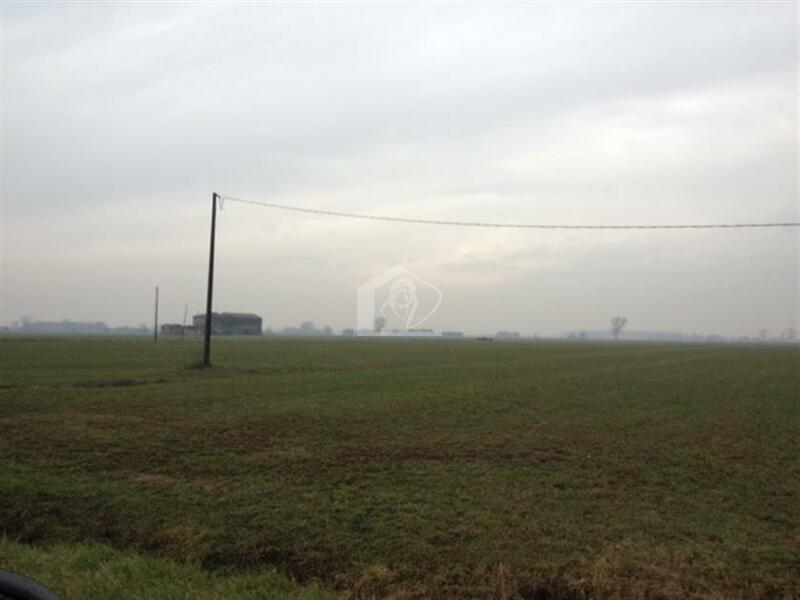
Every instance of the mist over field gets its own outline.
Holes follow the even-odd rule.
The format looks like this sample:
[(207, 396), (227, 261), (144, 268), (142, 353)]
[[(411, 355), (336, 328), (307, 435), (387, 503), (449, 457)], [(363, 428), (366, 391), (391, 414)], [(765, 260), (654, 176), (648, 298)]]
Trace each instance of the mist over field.
[[(794, 3), (461, 5), (2, 3), (2, 326), (21, 319), (103, 321), (111, 325), (151, 324), (153, 286), (160, 285), (162, 322), (180, 322), (187, 303), (192, 313), (203, 309), (211, 193), (331, 210), (404, 217), (516, 223), (657, 224), (798, 221), (798, 6)], [(400, 264), (442, 290), (442, 304), (427, 326), (474, 332), (508, 330), (542, 334), (605, 329), (610, 316), (623, 313), (637, 330), (753, 335), (798, 327), (798, 229), (554, 232), (468, 229), (345, 220), (228, 203), (220, 215), (215, 308), (259, 313), (275, 329), (307, 320), (339, 330), (354, 326), (356, 288), (388, 268)]]

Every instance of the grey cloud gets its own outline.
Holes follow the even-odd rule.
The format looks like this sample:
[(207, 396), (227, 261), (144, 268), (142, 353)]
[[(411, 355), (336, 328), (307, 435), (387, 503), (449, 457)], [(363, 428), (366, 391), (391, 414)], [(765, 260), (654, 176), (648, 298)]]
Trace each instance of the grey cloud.
[[(159, 277), (168, 297), (201, 297), (209, 195), (212, 190), (291, 203), (390, 214), (517, 222), (631, 222), (781, 219), (797, 215), (797, 6), (788, 4), (548, 5), (134, 5), (19, 5), (3, 6), (3, 112), (4, 320), (25, 312), (56, 318), (81, 316), (82, 267), (94, 271), (93, 288), (112, 280), (132, 298)], [(798, 267), (791, 235), (688, 237), (674, 253), (674, 237), (658, 236), (644, 245), (638, 237), (556, 237), (534, 242), (500, 236), (493, 251), (484, 232), (441, 232), (425, 228), (356, 225), (232, 206), (224, 215), (221, 302), (237, 305), (236, 289), (264, 308), (268, 322), (289, 323), (302, 311), (315, 320), (349, 327), (353, 286), (380, 267), (403, 262), (439, 275), (453, 289), (451, 323), (491, 321), (492, 314), (476, 317), (476, 300), (500, 294), (511, 307), (531, 293), (521, 282), (544, 279), (552, 285), (540, 298), (562, 309), (541, 307), (539, 329), (567, 328), (588, 315), (585, 305), (558, 297), (581, 280), (609, 304), (625, 294), (656, 307), (670, 273), (682, 274), (711, 307), (723, 289), (735, 289), (740, 299), (717, 316), (720, 329), (760, 328), (748, 302), (769, 309), (772, 330), (791, 323), (797, 296), (789, 284)], [(137, 301), (93, 305), (92, 317), (137, 323), (144, 310)], [(684, 327), (680, 310), (654, 310), (648, 328)], [(640, 281), (636, 290), (601, 276), (615, 267)], [(312, 288), (325, 289), (325, 307), (308, 296)], [(263, 275), (243, 288), (248, 269)], [(114, 260), (125, 264), (127, 279), (114, 272)], [(522, 313), (508, 307), (503, 317), (523, 319)], [(73, 278), (50, 276), (53, 264)], [(764, 285), (778, 291), (765, 300)]]

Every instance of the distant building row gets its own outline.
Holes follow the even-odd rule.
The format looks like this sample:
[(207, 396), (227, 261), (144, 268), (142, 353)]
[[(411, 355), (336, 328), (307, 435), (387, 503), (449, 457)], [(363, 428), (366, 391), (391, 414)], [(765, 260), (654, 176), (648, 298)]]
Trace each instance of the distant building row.
[[(214, 312), (211, 321), (213, 335), (262, 335), (262, 318), (256, 314), (244, 313)], [(184, 327), (180, 324), (165, 324), (161, 326), (161, 334), (166, 335), (203, 335), (205, 331), (205, 314), (194, 315), (192, 325)]]

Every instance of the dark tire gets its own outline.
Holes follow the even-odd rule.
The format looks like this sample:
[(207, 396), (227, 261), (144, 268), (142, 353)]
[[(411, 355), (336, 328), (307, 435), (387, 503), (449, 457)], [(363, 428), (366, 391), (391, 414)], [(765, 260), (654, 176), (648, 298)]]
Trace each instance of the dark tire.
[(0, 600), (61, 600), (56, 594), (48, 589), (32, 580), (18, 574), (8, 571), (0, 570)]

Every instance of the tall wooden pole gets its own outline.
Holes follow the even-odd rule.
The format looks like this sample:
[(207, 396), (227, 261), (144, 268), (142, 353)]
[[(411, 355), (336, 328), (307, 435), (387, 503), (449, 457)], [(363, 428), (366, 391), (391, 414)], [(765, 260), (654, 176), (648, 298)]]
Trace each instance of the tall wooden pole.
[(203, 366), (206, 368), (210, 367), (210, 352), (212, 325), (212, 308), (213, 286), (214, 262), (216, 209), (217, 209), (218, 194), (215, 191), (212, 195), (212, 210), (211, 221), (210, 244), (207, 293), (207, 297), (205, 323), (205, 336), (204, 345)]
[(158, 339), (158, 315), (159, 293), (159, 289), (157, 285), (155, 288), (155, 300), (154, 323), (154, 342), (157, 343)]
[(184, 315), (182, 324), (181, 335), (182, 339), (186, 338), (185, 337), (185, 331), (186, 323), (188, 312), (188, 305), (189, 304), (185, 305)]

